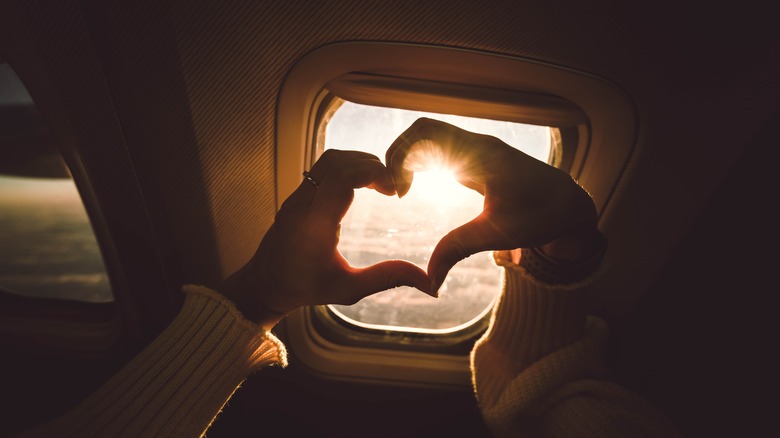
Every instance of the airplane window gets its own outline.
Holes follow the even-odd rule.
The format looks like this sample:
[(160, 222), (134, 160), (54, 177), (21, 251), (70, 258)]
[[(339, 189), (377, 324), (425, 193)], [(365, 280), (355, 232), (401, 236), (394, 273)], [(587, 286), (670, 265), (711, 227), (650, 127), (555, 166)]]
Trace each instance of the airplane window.
[[(354, 203), (342, 223), (339, 250), (353, 266), (363, 267), (391, 257), (409, 260), (426, 270), (429, 257), (439, 239), (452, 229), (474, 218), (482, 211), (482, 195), (459, 184), (448, 169), (431, 157), (421, 157), (410, 192), (404, 198), (388, 197), (366, 188), (356, 190)], [(328, 307), (334, 314), (348, 323), (364, 328), (429, 333), (447, 333), (466, 327), (481, 319), (491, 308), (500, 286), (500, 270), (495, 266), (490, 252), (482, 252), (463, 260), (451, 270), (436, 300), (410, 287), (400, 287), (370, 296), (351, 306), (333, 305)], [(356, 104), (348, 101), (342, 102), (325, 126), (324, 148), (364, 150), (377, 156), (384, 162), (385, 151), (400, 133), (421, 116), (444, 121), (474, 132), (492, 135), (538, 159), (547, 162), (550, 156), (552, 129), (548, 127)]]
[(23, 84), (8, 64), (0, 62), (0, 291), (17, 295), (94, 302), (109, 302), (113, 299), (102, 257), (93, 231), (79, 193), (53, 136)]

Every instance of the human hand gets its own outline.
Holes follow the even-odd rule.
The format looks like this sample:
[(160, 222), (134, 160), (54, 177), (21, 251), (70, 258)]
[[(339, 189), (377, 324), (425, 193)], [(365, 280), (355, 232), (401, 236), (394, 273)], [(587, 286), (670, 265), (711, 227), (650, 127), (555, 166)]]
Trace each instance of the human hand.
[(425, 271), (407, 261), (389, 260), (364, 268), (351, 267), (337, 249), (341, 221), (352, 203), (355, 188), (370, 187), (390, 197), (396, 193), (390, 173), (377, 157), (367, 153), (352, 151), (328, 150), (315, 163), (309, 174), (319, 187), (304, 179), (297, 189), (283, 204), (272, 226), (264, 237), (252, 259), (243, 267), (225, 280), (218, 290), (233, 301), (247, 318), (270, 329), (285, 315), (299, 306), (321, 304), (352, 304), (373, 293), (403, 285), (412, 286), (430, 294), (430, 282)]
[(407, 193), (412, 183), (414, 174), (408, 167), (422, 158), (434, 157), (453, 170), (458, 181), (485, 196), (483, 212), (473, 220), (451, 231), (440, 240), (429, 259), (428, 272), (434, 292), (440, 287), (450, 269), (459, 261), (475, 253), (488, 250), (508, 250), (537, 247), (547, 255), (562, 261), (575, 263), (591, 256), (598, 237), (596, 210), (591, 198), (569, 175), (510, 146), (495, 137), (473, 133), (437, 120), (420, 118), (398, 137), (386, 152), (386, 164), (391, 173), (399, 198)]

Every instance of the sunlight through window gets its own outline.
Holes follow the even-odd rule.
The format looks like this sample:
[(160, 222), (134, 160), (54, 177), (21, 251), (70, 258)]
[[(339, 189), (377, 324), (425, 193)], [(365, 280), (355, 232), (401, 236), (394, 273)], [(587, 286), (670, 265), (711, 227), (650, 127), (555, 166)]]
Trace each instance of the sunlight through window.
[(0, 160), (0, 292), (22, 296), (61, 299), (91, 302), (109, 302), (114, 300), (100, 250), (77, 187), (68, 170), (56, 141), (23, 84), (8, 64), (0, 63)]
[[(388, 259), (405, 259), (425, 269), (436, 243), (449, 231), (476, 217), (482, 210), (483, 196), (459, 184), (451, 171), (439, 163), (425, 163), (423, 170), (416, 171), (410, 191), (404, 198), (388, 197), (369, 189), (357, 189), (352, 207), (343, 221), (339, 250), (353, 266), (363, 267)], [(400, 287), (370, 296), (351, 306), (332, 305), (331, 310), (346, 321), (362, 327), (434, 333), (451, 331), (470, 325), (489, 311), (500, 287), (500, 270), (494, 265), (491, 252), (482, 252), (463, 260), (452, 269), (435, 299), (409, 287)], [(324, 148), (360, 150), (374, 154), (384, 162), (385, 151), (395, 139), (418, 118), (425, 117), (441, 120), (471, 131), (494, 136), (536, 158), (546, 162), (549, 156), (551, 132), (549, 127), (362, 105), (344, 101), (326, 126)]]

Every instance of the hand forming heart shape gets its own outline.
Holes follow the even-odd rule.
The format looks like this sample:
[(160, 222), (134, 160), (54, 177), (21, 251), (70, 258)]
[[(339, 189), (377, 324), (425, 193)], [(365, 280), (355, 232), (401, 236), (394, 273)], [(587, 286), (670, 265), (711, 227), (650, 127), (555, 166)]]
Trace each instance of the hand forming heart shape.
[[(596, 211), (590, 196), (564, 172), (525, 154), (494, 137), (473, 133), (436, 120), (418, 119), (386, 150), (386, 168), (376, 156), (364, 152), (327, 150), (315, 164), (308, 175), (317, 185), (306, 179), (284, 203), (251, 260), (223, 283), (220, 289), (252, 320), (270, 327), (294, 308), (312, 304), (351, 304), (373, 293), (406, 284), (434, 296), (453, 266), (462, 259), (481, 251), (539, 247), (551, 256), (566, 261), (590, 256), (598, 232)], [(338, 250), (340, 223), (353, 201), (355, 188), (370, 187), (385, 195), (406, 195), (413, 182), (414, 174), (408, 167), (417, 154), (433, 154), (453, 169), (460, 183), (484, 196), (484, 208), (475, 218), (447, 233), (436, 245), (431, 255), (427, 273), (412, 263), (402, 260), (388, 260), (363, 268), (352, 267)]]

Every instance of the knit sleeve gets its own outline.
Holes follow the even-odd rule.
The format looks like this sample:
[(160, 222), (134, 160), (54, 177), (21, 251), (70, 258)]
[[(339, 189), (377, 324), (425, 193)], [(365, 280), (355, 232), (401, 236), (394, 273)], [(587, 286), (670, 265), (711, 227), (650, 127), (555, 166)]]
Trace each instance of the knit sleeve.
[(573, 284), (549, 284), (539, 281), (520, 266), (511, 262), (507, 253), (496, 252), (495, 261), (504, 268), (504, 283), (501, 295), (494, 309), (488, 330), (476, 344), (471, 355), (472, 378), (480, 409), (489, 428), (498, 437), (521, 436), (618, 436), (673, 437), (678, 435), (667, 419), (641, 398), (606, 380), (602, 354), (606, 342), (607, 328), (601, 319), (587, 316), (581, 305), (580, 291), (605, 271), (607, 261), (590, 277)]
[(24, 437), (61, 436), (95, 437), (148, 436), (191, 437), (202, 435), (234, 392), (249, 374), (266, 365), (287, 366), (287, 355), (284, 345), (272, 334), (245, 319), (229, 300), (216, 292), (202, 286), (188, 285), (183, 288), (185, 295), (185, 302), (180, 312), (171, 324), (145, 349), (92, 395), (70, 412), (36, 429), (23, 434)]

